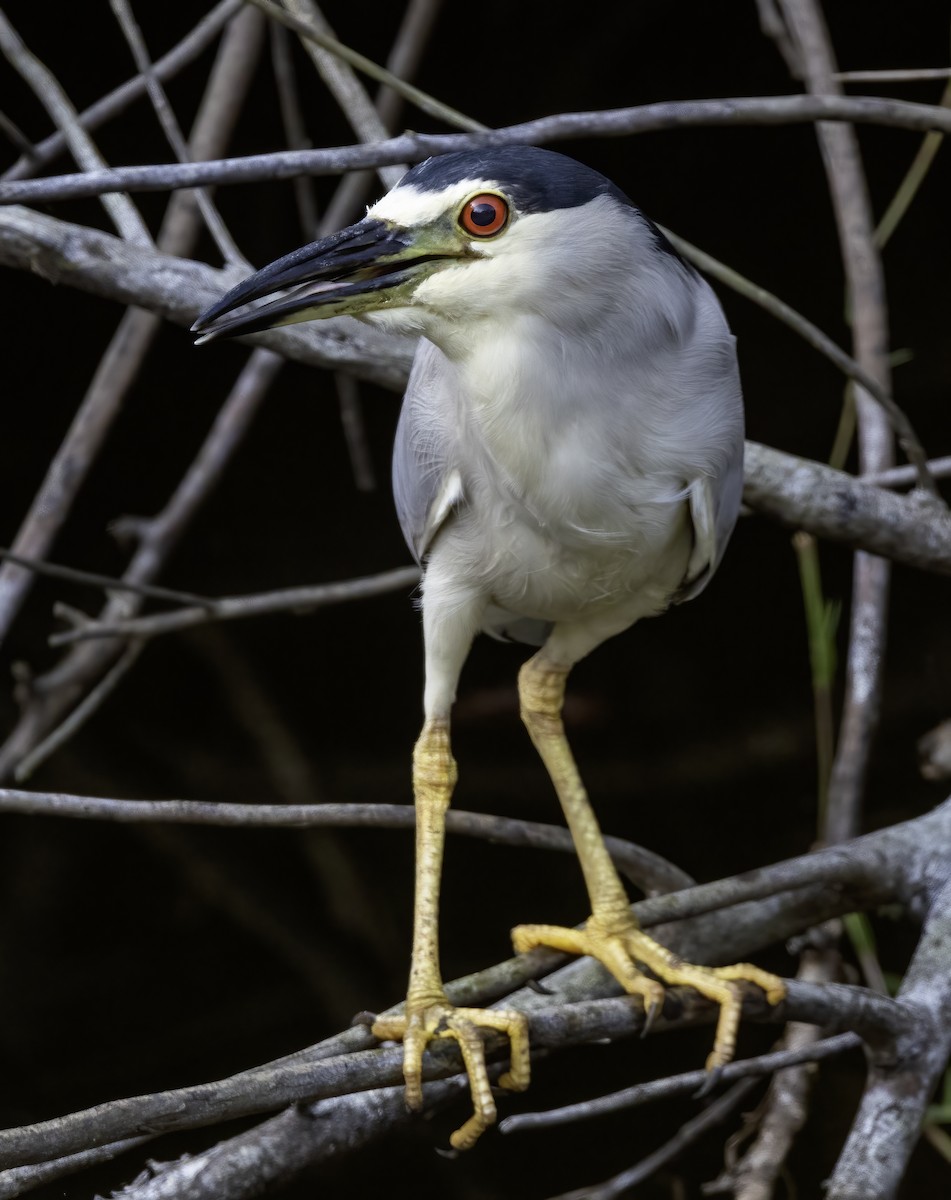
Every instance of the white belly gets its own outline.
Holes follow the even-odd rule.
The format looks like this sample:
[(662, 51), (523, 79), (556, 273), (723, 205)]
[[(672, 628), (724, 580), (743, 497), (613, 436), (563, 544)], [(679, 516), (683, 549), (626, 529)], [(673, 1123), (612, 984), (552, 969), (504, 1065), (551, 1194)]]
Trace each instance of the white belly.
[(686, 501), (645, 505), (616, 528), (589, 532), (578, 528), (546, 528), (514, 506), (494, 505), (491, 513), (461, 510), (445, 525), (432, 549), (440, 564), (439, 574), (468, 579), (490, 605), (516, 616), (551, 622), (575, 621), (596, 614), (630, 610), (630, 621), (665, 610), (684, 577), (691, 547), (691, 534)]

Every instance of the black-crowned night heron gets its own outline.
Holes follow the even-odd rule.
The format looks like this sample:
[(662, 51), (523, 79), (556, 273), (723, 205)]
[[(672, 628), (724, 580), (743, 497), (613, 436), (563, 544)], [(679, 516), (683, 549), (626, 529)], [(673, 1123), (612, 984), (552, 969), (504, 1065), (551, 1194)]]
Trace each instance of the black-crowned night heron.
[(454, 1037), (462, 1048), (475, 1112), (451, 1140), (468, 1148), (495, 1118), (480, 1029), (502, 1031), (510, 1038), (511, 1068), (499, 1083), (517, 1091), (529, 1084), (527, 1021), (519, 1012), (454, 1008), (446, 999), (438, 960), (438, 899), (446, 814), (456, 776), (449, 735), (450, 714), (461, 669), (479, 630), (541, 647), (518, 674), (521, 714), (565, 811), (589, 892), (592, 914), (582, 929), (527, 924), (512, 931), (517, 952), (541, 945), (595, 957), (651, 1011), (663, 1001), (662, 982), (689, 985), (721, 1005), (710, 1069), (730, 1060), (742, 1006), (738, 980), (753, 981), (775, 1002), (784, 994), (781, 980), (747, 964), (712, 969), (687, 964), (638, 929), (563, 733), (561, 713), (567, 674), (592, 649), (639, 621), (700, 593), (715, 570), (734, 525), (741, 497), (744, 424), (734, 341), (713, 291), (618, 188), (599, 173), (556, 153), (527, 146), (434, 157), (411, 170), (357, 224), (277, 260), (232, 290), (195, 323), (204, 340), (344, 313), (399, 334), (421, 335), (398, 426), (393, 463), (394, 493), (404, 536), (424, 572), (425, 720), (412, 760), (417, 826), (415, 925), (406, 1015), (376, 1021), (378, 1037), (403, 1039), (408, 1104), (421, 1106), (421, 1056), (433, 1037)]

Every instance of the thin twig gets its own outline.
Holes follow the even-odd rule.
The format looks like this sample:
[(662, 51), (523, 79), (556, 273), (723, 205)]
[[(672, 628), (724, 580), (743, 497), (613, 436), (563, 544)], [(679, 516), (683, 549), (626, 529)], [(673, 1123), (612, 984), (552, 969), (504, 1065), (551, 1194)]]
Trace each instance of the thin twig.
[[(45, 559), (104, 443), (160, 329), (160, 317), (137, 308), (123, 315), (65, 436), (18, 531), (12, 549), (23, 557)], [(245, 10), (233, 21), (221, 41), (192, 130), (191, 149), (198, 158), (222, 152), (227, 145), (242, 97), (248, 88), (263, 35), (264, 22), (254, 10)], [(178, 256), (189, 252), (199, 232), (199, 216), (192, 193), (182, 192), (171, 197), (158, 237), (159, 249)], [(17, 567), (0, 566), (0, 642), (6, 636), (29, 591), (33, 576)], [(133, 261), (146, 250), (133, 252)]]
[[(443, 0), (410, 0), (385, 66), (393, 75), (405, 80), (411, 80), (417, 69), (440, 7)], [(373, 171), (352, 171), (342, 177), (324, 214), (324, 230), (330, 232), (350, 222), (365, 201), (374, 179)], [(399, 93), (385, 86), (380, 86), (375, 105), (384, 129), (393, 132), (405, 100)]]
[(44, 762), (78, 732), (111, 694), (135, 664), (144, 647), (144, 642), (130, 641), (122, 654), (95, 682), (68, 713), (61, 722), (19, 759), (14, 770), (14, 777), (17, 782), (23, 782)]
[[(139, 545), (124, 576), (134, 582), (145, 582), (154, 578), (198, 507), (214, 487), (236, 446), (241, 440), (281, 364), (281, 360), (265, 351), (255, 351), (226, 401), (196, 457), (160, 515), (139, 525)], [(114, 640), (74, 647), (63, 662), (33, 683), (27, 708), (0, 750), (0, 779), (12, 770), (53, 730), (115, 659), (122, 645)], [(119, 620), (130, 616), (139, 608), (140, 600), (124, 593), (111, 596), (101, 615), (104, 620)]]
[(366, 437), (361, 405), (359, 385), (352, 375), (342, 372), (336, 372), (334, 377), (343, 432), (351, 465), (355, 485), (359, 491), (372, 492), (376, 487), (376, 479), (371, 456)]
[(49, 644), (59, 646), (103, 638), (134, 637), (146, 639), (213, 621), (241, 619), (279, 612), (310, 613), (319, 608), (387, 594), (396, 591), (408, 592), (418, 584), (421, 571), (416, 567), (401, 567), (373, 575), (318, 585), (291, 588), (253, 595), (229, 597), (210, 601), (203, 600), (200, 605), (161, 614), (117, 620), (84, 620), (72, 629), (51, 635)]
[[(500, 1124), (500, 1131), (505, 1134), (520, 1133), (602, 1117), (611, 1113), (654, 1101), (693, 1093), (709, 1083), (709, 1073), (700, 1069), (632, 1086), (594, 1099), (541, 1112), (518, 1114), (504, 1119)], [(859, 1046), (862, 1041), (857, 1034), (848, 1032), (819, 1041), (808, 1046), (774, 1051), (746, 1059), (735, 1060), (723, 1067), (717, 1082), (730, 1083), (743, 1078), (761, 1078), (800, 1063), (811, 1063), (842, 1054)]]
[[(28, 83), (56, 126), (62, 131), (75, 161), (82, 170), (106, 170), (105, 162), (89, 135), (79, 124), (76, 111), (55, 76), (26, 46), (4, 14), (0, 10), (0, 49), (24, 80)], [(148, 247), (152, 245), (152, 239), (141, 216), (127, 195), (111, 193), (103, 196), (103, 206), (121, 236), (134, 245)]]
[[(270, 29), (272, 67), (286, 143), (289, 149), (297, 151), (309, 148), (312, 144), (302, 113), (297, 84), (296, 71), (289, 34), (283, 25), (272, 23)], [(312, 177), (299, 175), (292, 182), (304, 241), (310, 241), (317, 237), (319, 215)]]
[[(368, 144), (386, 139), (387, 131), (363, 85), (348, 62), (314, 41), (312, 34), (316, 32), (335, 41), (332, 31), (314, 0), (284, 0), (284, 6), (299, 22), (298, 33), (304, 26), (310, 31), (310, 35), (303, 35), (305, 48), (322, 79), (359, 140)], [(405, 162), (379, 168), (378, 175), (383, 186), (388, 189), (394, 186), (407, 169)]]
[[(413, 805), (375, 804), (236, 804), (178, 800), (143, 801), (0, 789), (0, 812), (77, 819), (107, 820), (125, 823), (167, 823), (247, 828), (372, 828), (412, 830), (415, 826), (415, 811)], [(574, 853), (573, 843), (566, 828), (452, 809), (447, 815), (447, 829), (452, 833), (516, 847)], [(684, 871), (652, 852), (623, 839), (607, 837), (608, 848), (620, 870), (644, 892), (667, 892), (691, 886), (693, 881)]]
[(38, 158), (36, 147), (10, 117), (4, 112), (0, 110), (0, 130), (7, 138), (20, 152), (23, 156), (31, 161), (35, 162)]
[(17, 555), (7, 548), (0, 546), (0, 559), (8, 561), (33, 573), (107, 591), (115, 589), (133, 592), (144, 597), (166, 602), (202, 606), (213, 602), (209, 598), (196, 594), (158, 586), (131, 582), (118, 578)]
[[(218, 4), (200, 20), (190, 32), (168, 52), (155, 62), (153, 69), (156, 78), (165, 83), (196, 59), (218, 35), (224, 26), (243, 7), (243, 0), (219, 0)], [(135, 76), (77, 115), (78, 124), (87, 131), (91, 132), (124, 111), (133, 102), (145, 94), (145, 79), (141, 76)], [(67, 147), (63, 132), (56, 131), (32, 148), (0, 177), (4, 180), (25, 179), (55, 159)]]
[[(128, 0), (110, 0), (110, 5), (130, 48), (135, 64), (146, 83), (147, 92), (156, 116), (170, 146), (178, 161), (189, 161), (191, 156), (180, 126), (160, 80), (156, 77), (140, 26), (134, 17)], [(194, 196), (207, 228), (224, 260), (230, 265), (248, 266), (247, 261), (239, 250), (205, 189), (195, 189)]]
[[(0, 789), (0, 811), (78, 819), (102, 819), (130, 822), (172, 821), (178, 823), (229, 826), (303, 826), (413, 828), (415, 820), (412, 805), (342, 804), (299, 805), (231, 804), (176, 800), (152, 801), (119, 799)], [(639, 918), (645, 927), (700, 916), (815, 884), (866, 889), (875, 883), (876, 863), (865, 860), (865, 851), (883, 838), (879, 833), (851, 843), (848, 848), (837, 847), (799, 857), (726, 880), (691, 886), (686, 890), (641, 902), (638, 907)], [(570, 851), (565, 831), (531, 822), (451, 811), (447, 812), (447, 828), (464, 835), (482, 837), (498, 835), (507, 844)], [(689, 885), (689, 877), (657, 855), (618, 839), (608, 838), (608, 847), (623, 867), (641, 886), (666, 892)], [(931, 814), (936, 825), (944, 820), (942, 808)], [(928, 823), (919, 818), (915, 827), (924, 830)], [(654, 877), (645, 881), (644, 872), (653, 871)]]
[(708, 1132), (724, 1121), (757, 1086), (758, 1079), (745, 1079), (708, 1105), (700, 1114), (684, 1123), (674, 1136), (640, 1162), (600, 1184), (589, 1185), (557, 1196), (551, 1200), (610, 1200), (623, 1194), (650, 1177)]
[(429, 115), (448, 124), (462, 129), (477, 130), (483, 127), (458, 111), (400, 79), (368, 58), (346, 46), (329, 34), (289, 12), (269, 0), (247, 0), (259, 8), (269, 17), (334, 55), (355, 69), (398, 92), (408, 101)]
[[(406, 81), (415, 76), (442, 5), (442, 0), (409, 0), (386, 63), (387, 70), (394, 76)], [(390, 130), (394, 129), (407, 97), (383, 83), (376, 99), (376, 109), (384, 126)]]
[[(387, 130), (362, 83), (350, 65), (311, 40), (305, 38), (304, 47), (328, 89), (336, 101), (357, 137), (364, 143), (386, 139)], [(366, 444), (357, 382), (352, 376), (336, 373), (335, 379), (341, 422), (358, 490), (371, 491), (375, 487), (372, 466)], [(313, 29), (332, 37), (333, 32), (314, 0), (284, 0), (284, 7)], [(385, 189), (394, 186), (406, 171), (407, 164), (401, 163), (379, 168), (377, 175)], [(326, 216), (318, 229), (321, 235), (331, 233), (330, 218)]]
[[(883, 249), (907, 211), (929, 171), (944, 138), (944, 134), (932, 132), (925, 135), (917, 153), (875, 230), (875, 243), (879, 249)], [(951, 107), (951, 81), (944, 90), (939, 103), (943, 107)]]
[(834, 73), (834, 79), (841, 83), (873, 83), (914, 82), (946, 79), (951, 78), (951, 67), (919, 68), (898, 69), (841, 71)]
[(896, 403), (889, 389), (882, 384), (854, 358), (841, 349), (831, 338), (805, 317), (772, 293), (666, 228), (659, 226), (676, 250), (701, 270), (750, 300), (792, 329), (810, 345), (840, 369), (845, 375), (859, 383), (884, 410), (901, 441), (903, 448), (916, 471), (918, 484), (933, 496), (940, 495), (931, 472), (926, 453), (906, 413)]
[[(910, 465), (905, 466), (892, 467), (882, 471), (872, 472), (861, 477), (863, 481), (883, 487), (894, 488), (908, 486), (916, 482), (918, 477), (917, 469)], [(928, 471), (935, 480), (951, 477), (951, 455), (928, 460)]]

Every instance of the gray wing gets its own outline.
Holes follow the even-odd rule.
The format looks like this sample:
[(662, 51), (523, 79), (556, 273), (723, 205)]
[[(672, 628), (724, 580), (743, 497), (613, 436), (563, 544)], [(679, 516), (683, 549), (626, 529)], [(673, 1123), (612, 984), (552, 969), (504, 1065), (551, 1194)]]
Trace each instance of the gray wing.
[(696, 298), (700, 314), (698, 325), (706, 334), (702, 355), (697, 359), (704, 381), (703, 411), (713, 446), (720, 450), (707, 462), (706, 469), (689, 484), (689, 510), (693, 531), (693, 546), (684, 580), (676, 598), (680, 602), (693, 598), (707, 586), (722, 558), (739, 513), (744, 479), (744, 425), (742, 396), (735, 342), (718, 301), (708, 285), (702, 282)]
[(694, 598), (707, 586), (721, 559), (733, 530), (740, 508), (744, 475), (742, 437), (721, 474), (714, 478), (704, 477), (693, 482), (689, 489), (689, 506), (694, 538), (693, 547), (683, 583), (676, 596), (677, 603)]
[(415, 356), (396, 431), (392, 468), (393, 490), (397, 514), (404, 537), (417, 562), (422, 563), (435, 534), (452, 512), (464, 499), (461, 475), (456, 464), (456, 432), (461, 415), (454, 366), (431, 342), (421, 339)]

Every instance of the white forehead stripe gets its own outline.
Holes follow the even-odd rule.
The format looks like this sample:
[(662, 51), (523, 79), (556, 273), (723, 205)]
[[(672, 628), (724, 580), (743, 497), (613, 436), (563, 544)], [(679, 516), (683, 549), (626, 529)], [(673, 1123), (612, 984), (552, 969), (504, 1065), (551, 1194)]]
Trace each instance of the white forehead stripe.
[(436, 192), (418, 189), (411, 185), (398, 185), (367, 210), (368, 217), (387, 221), (405, 227), (426, 224), (460, 205), (470, 196), (481, 191), (501, 191), (498, 182), (481, 179), (468, 179), (459, 181), (446, 188)]

